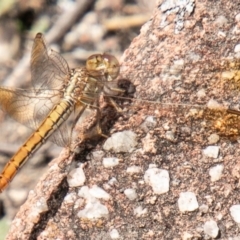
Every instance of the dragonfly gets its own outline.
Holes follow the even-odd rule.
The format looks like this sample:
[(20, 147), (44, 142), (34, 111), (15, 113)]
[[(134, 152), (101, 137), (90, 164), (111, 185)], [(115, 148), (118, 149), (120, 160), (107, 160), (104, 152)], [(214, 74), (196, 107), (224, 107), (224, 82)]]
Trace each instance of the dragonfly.
[[(52, 50), (48, 50), (42, 34), (38, 33), (34, 40), (31, 57), (32, 89), (15, 89), (4, 87), (0, 87), (0, 108), (15, 120), (31, 128), (34, 132), (7, 163), (0, 175), (0, 193), (7, 187), (19, 170), (24, 164), (44, 143), (48, 139), (60, 146), (69, 146), (72, 136), (73, 127), (86, 108), (92, 107), (96, 104), (98, 97), (101, 93), (105, 96), (109, 98), (111, 104), (116, 108), (118, 107), (112, 97), (124, 92), (124, 90), (113, 84), (119, 73), (120, 69), (120, 65), (118, 61), (114, 56), (107, 54), (96, 54), (89, 57), (84, 68), (70, 69), (65, 59), (58, 53)], [(226, 118), (230, 125), (226, 127), (225, 122), (220, 122), (214, 118), (215, 110), (209, 110), (202, 115), (213, 123), (219, 129), (230, 129), (230, 134), (235, 134), (235, 130), (232, 132), (232, 124), (239, 122), (237, 117)], [(178, 64), (170, 71), (177, 75), (182, 70), (182, 64), (178, 69)], [(227, 113), (234, 115), (240, 115), (240, 111), (227, 109)], [(70, 128), (67, 119), (74, 113), (74, 120)], [(154, 105), (155, 101), (146, 101), (146, 102)], [(195, 106), (187, 104), (181, 104), (184, 106)], [(203, 106), (195, 105), (196, 107), (203, 108)], [(182, 106), (177, 104), (176, 106)]]
[[(119, 64), (117, 60), (114, 56), (106, 54), (96, 54), (89, 57), (86, 62), (86, 67), (80, 68), (70, 69), (64, 58), (58, 53), (52, 50), (47, 49), (43, 34), (37, 32), (33, 45), (31, 55), (31, 75), (32, 89), (15, 89), (4, 87), (0, 87), (0, 108), (15, 120), (33, 129), (34, 131), (27, 140), (7, 163), (2, 171), (0, 175), (0, 193), (4, 190), (12, 180), (18, 171), (24, 164), (44, 143), (48, 139), (60, 146), (66, 146), (70, 141), (73, 127), (86, 108), (94, 107), (100, 94), (105, 94), (110, 92), (108, 91), (122, 92), (122, 89), (114, 87), (110, 84), (119, 74)], [(66, 121), (73, 112), (75, 117), (71, 128), (68, 127)], [(114, 99), (109, 100), (114, 104)]]

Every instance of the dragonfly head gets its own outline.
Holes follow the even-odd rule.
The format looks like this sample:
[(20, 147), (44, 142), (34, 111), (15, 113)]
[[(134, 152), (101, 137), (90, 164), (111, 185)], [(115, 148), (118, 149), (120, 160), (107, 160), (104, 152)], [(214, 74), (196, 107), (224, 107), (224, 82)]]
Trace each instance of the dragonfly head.
[(118, 60), (112, 55), (108, 54), (93, 54), (95, 55), (91, 55), (87, 60), (86, 65), (87, 70), (89, 71), (92, 76), (97, 77), (100, 75), (105, 77), (107, 81), (112, 81), (118, 76), (120, 68)]

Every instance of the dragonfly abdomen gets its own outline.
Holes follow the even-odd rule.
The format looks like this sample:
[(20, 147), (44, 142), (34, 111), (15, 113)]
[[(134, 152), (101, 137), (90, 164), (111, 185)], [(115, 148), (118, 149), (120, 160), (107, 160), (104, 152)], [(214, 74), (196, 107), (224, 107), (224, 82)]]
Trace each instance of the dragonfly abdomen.
[(62, 99), (51, 111), (45, 119), (38, 128), (15, 154), (10, 160), (5, 167), (2, 172), (0, 176), (0, 192), (2, 192), (13, 178), (17, 172), (35, 151), (40, 148), (43, 144), (54, 132), (70, 115), (72, 113), (74, 105), (74, 101), (70, 99)]

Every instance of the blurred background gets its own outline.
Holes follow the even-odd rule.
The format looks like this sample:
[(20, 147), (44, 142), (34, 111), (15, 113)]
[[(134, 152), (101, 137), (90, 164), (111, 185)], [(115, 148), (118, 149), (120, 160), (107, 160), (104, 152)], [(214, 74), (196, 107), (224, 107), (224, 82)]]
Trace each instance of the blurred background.
[[(37, 32), (44, 33), (48, 46), (56, 51), (60, 52), (67, 61), (71, 68), (84, 65), (85, 61), (91, 54), (107, 52), (113, 54), (119, 59), (131, 42), (138, 34), (142, 25), (149, 20), (155, 4), (155, 0), (100, 0), (96, 1), (90, 0), (41, 0), (37, 1), (31, 0), (0, 0), (0, 80), (2, 86), (7, 86), (23, 88), (29, 86), (31, 81), (30, 66), (30, 54), (34, 38)], [(19, 173), (6, 191), (0, 195), (0, 240), (3, 239), (8, 230), (12, 219), (21, 205), (25, 200), (28, 194), (29, 190), (34, 188), (39, 178), (47, 168), (49, 161), (58, 155), (61, 149), (50, 143), (46, 143), (44, 147), (35, 154)], [(26, 139), (28, 137), (29, 131), (23, 126), (6, 117), (4, 113), (0, 112), (0, 171), (9, 159)]]

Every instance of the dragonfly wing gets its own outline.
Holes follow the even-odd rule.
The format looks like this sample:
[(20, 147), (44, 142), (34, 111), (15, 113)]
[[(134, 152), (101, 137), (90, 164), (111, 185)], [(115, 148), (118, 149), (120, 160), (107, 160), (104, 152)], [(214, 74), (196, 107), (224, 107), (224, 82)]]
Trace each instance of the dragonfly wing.
[(72, 130), (67, 122), (65, 122), (50, 136), (49, 140), (59, 146), (63, 147), (70, 146), (71, 140), (71, 136)]
[[(34, 130), (39, 126), (46, 117), (51, 110), (55, 104), (59, 102), (59, 91), (46, 91), (40, 92), (40, 91), (36, 94), (35, 90), (12, 89), (0, 87), (0, 105), (1, 109), (5, 112), (11, 117), (18, 122)], [(70, 116), (68, 120), (61, 125), (52, 135), (49, 140), (60, 146), (69, 146), (71, 141), (73, 127), (84, 110), (86, 106), (80, 106), (75, 109), (74, 113)]]
[(63, 147), (70, 146), (71, 142), (76, 138), (77, 134), (75, 131), (73, 135), (73, 129), (81, 116), (82, 118), (82, 115), (87, 106), (83, 105), (79, 105), (81, 106), (76, 106), (74, 111), (70, 116), (67, 121), (66, 121), (53, 133), (49, 139), (56, 144)]
[(47, 115), (52, 108), (59, 100), (59, 91), (48, 91), (40, 92), (40, 91), (36, 94), (35, 90), (26, 90), (20, 89), (12, 90), (14, 89), (0, 87), (0, 105), (1, 109), (5, 112), (11, 117), (18, 122), (23, 124), (29, 128), (36, 129)]
[[(1, 109), (5, 112), (12, 118), (18, 122), (34, 130), (39, 126), (46, 117), (56, 103), (59, 102), (59, 94), (56, 93), (59, 91), (44, 91), (41, 95), (39, 91), (37, 96), (35, 90), (28, 90), (18, 89), (16, 90), (5, 88), (0, 87), (0, 105)], [(67, 123), (63, 123), (63, 125), (51, 136), (50, 140), (60, 146), (65, 146), (69, 145), (70, 138), (71, 134), (71, 127), (68, 126)]]
[(58, 53), (52, 50), (48, 51), (43, 37), (41, 33), (38, 33), (35, 38), (32, 50), (31, 58), (31, 62), (32, 84), (36, 91), (39, 89), (43, 90), (46, 89), (46, 90), (50, 89), (61, 90), (64, 85), (69, 78), (70, 72), (68, 65), (64, 58)]

